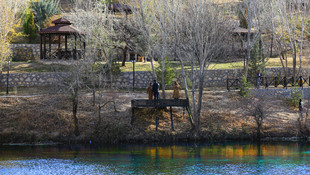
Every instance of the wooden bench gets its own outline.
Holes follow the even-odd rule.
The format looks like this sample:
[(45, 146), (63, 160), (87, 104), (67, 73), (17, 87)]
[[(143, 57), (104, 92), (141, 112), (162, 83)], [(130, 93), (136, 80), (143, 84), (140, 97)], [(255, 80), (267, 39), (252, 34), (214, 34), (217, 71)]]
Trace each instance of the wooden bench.
[[(157, 108), (170, 107), (170, 112), (171, 126), (171, 130), (174, 131), (173, 121), (172, 108), (173, 107), (182, 107), (187, 109), (188, 112), (189, 110), (189, 100), (187, 99), (166, 99), (168, 100), (162, 99), (158, 99), (160, 100), (132, 100), (131, 103), (132, 114), (131, 119), (131, 123), (133, 126), (134, 122), (134, 112), (135, 108)], [(158, 116), (156, 116), (156, 131), (158, 131)]]

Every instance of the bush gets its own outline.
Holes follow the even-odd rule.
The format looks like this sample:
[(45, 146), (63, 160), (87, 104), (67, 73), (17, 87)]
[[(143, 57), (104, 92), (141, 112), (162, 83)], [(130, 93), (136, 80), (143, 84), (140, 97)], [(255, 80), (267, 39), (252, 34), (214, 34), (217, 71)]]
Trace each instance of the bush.
[(249, 95), (249, 86), (250, 86), (248, 82), (247, 83), (247, 79), (244, 74), (241, 78), (241, 84), (239, 94), (243, 97), (248, 97)]
[(119, 77), (121, 73), (120, 64), (119, 65), (117, 61), (115, 58), (112, 62), (111, 67), (107, 64), (104, 65), (104, 69), (102, 70), (104, 70), (106, 75), (110, 75), (108, 74), (112, 73), (113, 77), (112, 76), (113, 79), (118, 77), (118, 75)]
[(299, 103), (299, 100), (302, 99), (302, 92), (296, 88), (292, 89), (291, 92), (290, 97), (285, 100), (289, 103), (290, 106), (294, 107), (298, 107)]
[(250, 77), (257, 77), (257, 76), (258, 71), (261, 71), (263, 75), (265, 74), (264, 69), (265, 71), (265, 64), (266, 62), (263, 53), (263, 48), (261, 39), (258, 39), (255, 44), (251, 51), (249, 63), (249, 73)]
[(29, 43), (30, 43), (36, 39), (37, 35), (37, 28), (34, 22), (34, 15), (32, 9), (27, 9), (27, 10), (24, 16), (23, 21), (23, 30), (24, 34), (26, 34), (28, 38)]
[[(171, 62), (166, 56), (165, 58), (165, 68), (164, 75), (165, 85), (172, 85), (173, 79), (176, 78), (176, 73), (174, 69), (173, 70)], [(161, 84), (162, 78), (161, 80), (162, 74), (162, 62), (159, 58), (158, 62), (160, 66), (157, 67), (155, 71), (156, 71), (156, 74), (158, 78), (158, 82)]]

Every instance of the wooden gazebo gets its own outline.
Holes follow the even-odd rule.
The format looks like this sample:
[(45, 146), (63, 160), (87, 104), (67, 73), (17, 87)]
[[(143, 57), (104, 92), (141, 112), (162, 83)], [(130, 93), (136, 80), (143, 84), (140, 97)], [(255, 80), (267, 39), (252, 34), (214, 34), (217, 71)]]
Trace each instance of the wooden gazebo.
[[(76, 59), (81, 57), (81, 56), (85, 51), (85, 41), (82, 40), (83, 33), (76, 28), (71, 25), (73, 23), (65, 18), (60, 18), (52, 22), (56, 25), (42, 30), (37, 33), (39, 33), (41, 38), (40, 47), (40, 58), (43, 59), (51, 59), (55, 58), (62, 59), (68, 59), (72, 58)], [(74, 38), (74, 48), (68, 48), (68, 37), (72, 37), (73, 36)], [(58, 48), (53, 50), (52, 47), (52, 43), (58, 44)], [(61, 46), (64, 41), (65, 47), (65, 49)], [(79, 42), (78, 44), (77, 46), (77, 42)], [(46, 45), (48, 45), (48, 49), (47, 47)]]

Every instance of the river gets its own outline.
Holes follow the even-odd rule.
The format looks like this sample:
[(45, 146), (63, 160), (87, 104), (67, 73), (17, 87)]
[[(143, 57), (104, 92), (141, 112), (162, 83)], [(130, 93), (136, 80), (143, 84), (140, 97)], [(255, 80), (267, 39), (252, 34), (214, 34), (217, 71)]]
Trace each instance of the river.
[(62, 145), (56, 146), (0, 146), (0, 175), (10, 174), (14, 175), (19, 174), (43, 175), (50, 174), (60, 175), (75, 174), (310, 174), (310, 144), (296, 143), (263, 143), (259, 144), (247, 143), (223, 143), (219, 144), (189, 145), (163, 145), (159, 146), (145, 145), (101, 146), (66, 146)]

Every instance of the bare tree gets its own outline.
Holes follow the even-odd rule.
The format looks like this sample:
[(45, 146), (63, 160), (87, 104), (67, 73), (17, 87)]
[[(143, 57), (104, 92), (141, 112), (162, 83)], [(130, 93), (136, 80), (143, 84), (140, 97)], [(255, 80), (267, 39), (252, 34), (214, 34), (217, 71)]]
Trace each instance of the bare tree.
[[(70, 70), (64, 77), (59, 86), (64, 90), (69, 93), (72, 104), (72, 108), (74, 123), (74, 131), (75, 135), (79, 135), (78, 114), (79, 99), (90, 90), (93, 96), (91, 104), (96, 105), (96, 90), (101, 87), (102, 84), (113, 80), (113, 72), (111, 71), (113, 63), (113, 51), (112, 53), (113, 43), (111, 37), (113, 37), (114, 31), (113, 26), (115, 18), (107, 9), (107, 6), (97, 1), (77, 1), (73, 10), (68, 18), (74, 22), (82, 32), (79, 37), (86, 43), (86, 47), (79, 60), (69, 60)], [(99, 113), (102, 106), (99, 100)]]
[(85, 81), (85, 75), (84, 73), (87, 68), (86, 64), (84, 64), (84, 62), (80, 60), (76, 61), (74, 60), (70, 62), (70, 66), (69, 69), (71, 70), (64, 75), (60, 77), (61, 79), (58, 84), (58, 88), (62, 91), (63, 91), (69, 94), (70, 101), (72, 102), (72, 110), (74, 125), (74, 133), (77, 137), (80, 133), (79, 129), (78, 110), (79, 101), (81, 90), (85, 84), (84, 79)]
[(247, 51), (246, 55), (246, 59), (245, 72), (244, 73), (246, 77), (248, 76), (248, 72), (250, 59), (251, 55), (251, 51), (257, 40), (263, 38), (261, 38), (262, 34), (271, 23), (271, 8), (270, 4), (265, 2), (266, 1), (248, 0), (242, 0), (242, 2), (240, 2), (239, 9), (241, 12), (247, 23), (247, 28), (248, 30), (246, 39), (247, 39), (246, 43), (247, 43), (246, 51)]
[(147, 48), (147, 56), (151, 61), (152, 68), (153, 78), (156, 79), (156, 75), (154, 65), (155, 48), (157, 35), (156, 30), (156, 16), (154, 12), (154, 5), (150, 1), (140, 0), (134, 1), (136, 0), (131, 0), (131, 4), (134, 8), (133, 7), (132, 23), (131, 25), (138, 29), (141, 36), (144, 40), (146, 44)]
[(119, 21), (108, 9), (107, 5), (100, 2), (94, 1), (95, 2), (90, 1), (88, 2), (77, 2), (75, 7), (71, 13), (69, 17), (79, 28), (83, 32), (81, 36), (80, 36), (84, 41), (86, 45), (85, 55), (81, 58), (87, 63), (88, 67), (88, 71), (85, 72), (89, 78), (89, 86), (86, 86), (91, 89), (93, 96), (93, 105), (95, 105), (96, 92), (98, 81), (98, 75), (102, 73), (102, 81), (109, 82), (113, 81), (113, 71), (111, 71), (113, 65), (114, 53), (114, 48), (119, 47), (119, 43), (113, 42), (115, 39), (115, 24)]
[(309, 17), (309, 2), (306, 0), (297, 1), (295, 0), (287, 0), (283, 1), (277, 0), (272, 3), (273, 12), (272, 14), (274, 15), (273, 20), (274, 36), (276, 40), (277, 45), (276, 47), (280, 57), (282, 65), (284, 69), (285, 74), (287, 77), (287, 51), (291, 51), (293, 62), (293, 77), (295, 77), (297, 73), (297, 58), (299, 52), (299, 69), (302, 69), (302, 61), (303, 45), (305, 38), (304, 34), (307, 21)]
[[(217, 59), (219, 55), (223, 52), (223, 47), (226, 40), (231, 33), (233, 27), (230, 21), (224, 13), (223, 7), (219, 5), (214, 0), (188, 2), (180, 0), (171, 1), (169, 8), (170, 14), (168, 15), (170, 24), (168, 33), (169, 43), (169, 48), (171, 51), (175, 51), (176, 55), (181, 62), (182, 68), (183, 66), (183, 60), (190, 63), (191, 67), (191, 77), (190, 79), (192, 86), (191, 92), (192, 96), (192, 108), (194, 112), (195, 124), (196, 130), (199, 131), (200, 127), (200, 120), (202, 105), (202, 101), (204, 85), (204, 81), (205, 74), (212, 60)], [(198, 98), (196, 102), (196, 87), (198, 87)], [(188, 83), (184, 77), (184, 84)], [(183, 69), (183, 77), (185, 74), (185, 70)]]
[(269, 104), (266, 102), (272, 99), (268, 98), (267, 94), (261, 94), (260, 92), (260, 94), (246, 98), (243, 99), (246, 106), (246, 110), (248, 115), (252, 116), (255, 121), (256, 127), (256, 137), (259, 141), (261, 139), (263, 130), (263, 125), (265, 120), (269, 115), (268, 109), (269, 111), (270, 106), (266, 105)]
[[(166, 55), (171, 55), (177, 57), (180, 61), (187, 99), (189, 97), (187, 91), (186, 72), (184, 69), (184, 62), (191, 64), (191, 76), (190, 80), (192, 85), (192, 106), (196, 123), (196, 129), (199, 130), (200, 126), (200, 119), (202, 104), (202, 100), (204, 84), (205, 70), (207, 70), (212, 60), (217, 58), (219, 54), (223, 52), (223, 48), (225, 41), (231, 33), (233, 27), (230, 21), (224, 12), (223, 7), (214, 0), (201, 1), (203, 0), (193, 1), (176, 0), (170, 1), (159, 0), (157, 1), (138, 1), (137, 7), (140, 7), (134, 14), (135, 22), (142, 32), (148, 44), (148, 52), (151, 53), (158, 51), (163, 61), (162, 70), (164, 73), (164, 59)], [(196, 89), (198, 86), (198, 99), (196, 102)], [(163, 83), (163, 89), (166, 87)]]

